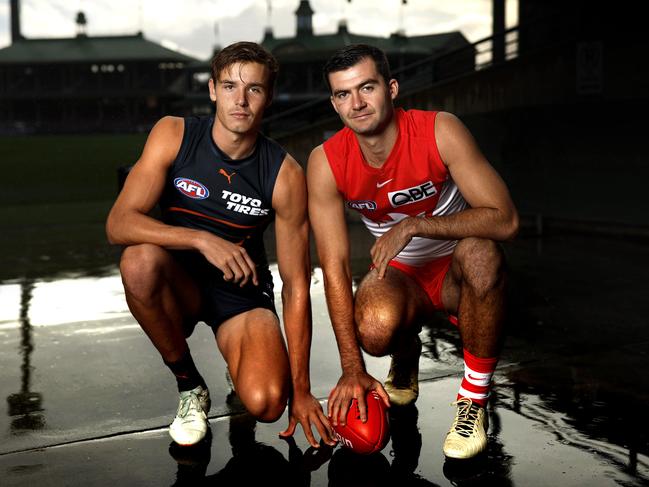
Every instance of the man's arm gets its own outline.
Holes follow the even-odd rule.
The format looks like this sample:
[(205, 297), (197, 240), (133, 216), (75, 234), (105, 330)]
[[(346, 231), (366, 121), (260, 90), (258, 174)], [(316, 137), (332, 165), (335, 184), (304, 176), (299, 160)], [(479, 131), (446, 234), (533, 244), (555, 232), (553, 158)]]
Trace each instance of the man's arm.
[(342, 376), (329, 397), (328, 413), (335, 424), (344, 424), (349, 404), (353, 397), (358, 400), (362, 420), (366, 420), (366, 410), (365, 395), (368, 389), (376, 389), (389, 406), (389, 400), (380, 383), (366, 373), (365, 366), (355, 332), (351, 273), (349, 261), (349, 241), (344, 212), (344, 201), (337, 189), (336, 183), (322, 146), (313, 149), (309, 160), (307, 174), (309, 193), (309, 215), (316, 241), (319, 259), (323, 270), (325, 291), (329, 313), (339, 349), (342, 371)]
[(243, 247), (238, 246), (207, 232), (182, 227), (167, 225), (149, 216), (149, 212), (159, 200), (163, 190), (168, 171), (176, 157), (181, 144), (184, 130), (183, 119), (175, 117), (164, 117), (152, 129), (140, 158), (134, 166), (126, 180), (125, 184), (109, 214), (106, 225), (107, 238), (111, 244), (132, 245), (148, 243), (171, 249), (192, 249), (200, 251), (211, 263), (223, 271), (225, 280), (233, 279), (243, 285), (251, 278), (257, 284), (256, 270), (254, 264)]
[(286, 437), (292, 435), (298, 422), (301, 424), (308, 441), (316, 449), (319, 445), (312, 434), (311, 423), (315, 426), (323, 440), (332, 446), (335, 442), (332, 429), (318, 401), (310, 392), (310, 352), (312, 333), (310, 286), (309, 228), (306, 207), (307, 203), (307, 192), (303, 170), (291, 156), (287, 155), (280, 170), (273, 194), (273, 207), (275, 211), (275, 226), (278, 267), (283, 284), (282, 288), (283, 318), (288, 345), (290, 369), (292, 385), (289, 426), (280, 436)]
[(518, 214), (504, 182), (482, 154), (471, 134), (458, 118), (451, 114), (440, 111), (436, 118), (435, 132), (439, 153), (458, 188), (470, 207), (460, 212), (451, 215), (427, 217), (410, 217), (401, 221), (377, 240), (371, 251), (372, 258), (380, 277), (384, 276), (388, 264), (408, 243), (414, 237), (422, 237), (451, 240), (469, 237), (478, 237), (500, 241), (512, 239), (518, 231)]

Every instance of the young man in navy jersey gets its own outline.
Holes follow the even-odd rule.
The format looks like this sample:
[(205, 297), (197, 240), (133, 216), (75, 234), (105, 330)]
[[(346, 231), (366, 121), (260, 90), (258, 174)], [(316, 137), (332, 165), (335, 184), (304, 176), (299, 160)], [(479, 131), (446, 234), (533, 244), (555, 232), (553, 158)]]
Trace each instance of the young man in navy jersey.
[[(292, 435), (299, 422), (311, 446), (318, 447), (311, 428), (315, 426), (324, 442), (335, 444), (329, 422), (310, 391), (309, 358), (311, 340), (310, 277), (305, 175), (296, 161), (273, 141), (258, 133), (264, 110), (270, 104), (278, 68), (275, 58), (257, 43), (239, 42), (223, 49), (213, 57), (209, 93), (216, 108), (215, 117), (164, 117), (152, 129), (142, 154), (129, 175), (106, 223), (109, 242), (125, 246), (119, 265), (129, 308), (176, 378), (180, 395), (179, 411), (170, 427), (171, 436), (180, 445), (193, 445), (205, 437), (210, 403), (208, 388), (193, 361), (186, 339), (200, 320), (213, 328), (219, 350), (225, 359), (237, 394), (248, 411), (260, 421), (275, 422), (289, 403), (289, 426), (281, 435)], [(282, 281), (283, 320), (289, 350), (284, 343), (274, 305), (273, 286), (262, 238), (263, 231), (274, 219), (278, 266)], [(149, 216), (149, 212), (158, 203), (163, 213), (160, 221)]]

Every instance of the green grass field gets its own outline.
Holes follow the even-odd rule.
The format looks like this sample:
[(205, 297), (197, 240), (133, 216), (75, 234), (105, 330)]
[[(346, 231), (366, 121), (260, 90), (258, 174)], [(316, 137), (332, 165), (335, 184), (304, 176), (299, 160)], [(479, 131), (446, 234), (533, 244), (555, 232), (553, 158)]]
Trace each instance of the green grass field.
[(0, 166), (2, 170), (0, 181), (0, 206), (66, 202), (82, 202), (114, 199), (117, 191), (117, 167), (134, 163), (140, 154), (146, 138), (144, 134), (135, 135), (89, 135), (0, 137)]
[(0, 183), (0, 282), (28, 277), (33, 278), (45, 278), (71, 274), (97, 274), (110, 265), (114, 265), (119, 249), (109, 246), (104, 235), (104, 221), (118, 191), (117, 167), (134, 163), (140, 154), (146, 138), (144, 134), (133, 135), (93, 135), (0, 137), (0, 166), (2, 170)]

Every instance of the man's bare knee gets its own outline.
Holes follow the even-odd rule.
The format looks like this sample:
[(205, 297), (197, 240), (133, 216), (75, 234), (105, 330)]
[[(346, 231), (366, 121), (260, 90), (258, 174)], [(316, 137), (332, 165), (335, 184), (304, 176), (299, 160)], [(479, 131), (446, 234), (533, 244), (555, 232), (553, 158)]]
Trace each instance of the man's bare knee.
[(389, 353), (392, 340), (395, 330), (399, 328), (401, 319), (397, 314), (393, 308), (377, 303), (373, 306), (363, 305), (356, 307), (355, 314), (357, 332), (357, 336), (361, 346), (369, 354), (375, 356), (383, 356)]
[(162, 274), (163, 262), (166, 257), (163, 249), (155, 245), (147, 244), (142, 244), (127, 247), (123, 253), (120, 262), (120, 271), (126, 291), (133, 297), (139, 300), (147, 300), (151, 298), (159, 284)]
[(499, 245), (492, 240), (479, 238), (469, 238), (461, 240), (456, 249), (456, 257), (462, 269), (462, 280), (473, 289), (477, 295), (482, 295), (497, 287), (500, 282), (502, 282), (504, 258), (503, 253)]
[(285, 410), (287, 402), (287, 393), (284, 387), (276, 386), (272, 385), (260, 386), (250, 390), (241, 391), (240, 395), (241, 399), (249, 413), (254, 416), (257, 420), (264, 422), (273, 422), (279, 419)]

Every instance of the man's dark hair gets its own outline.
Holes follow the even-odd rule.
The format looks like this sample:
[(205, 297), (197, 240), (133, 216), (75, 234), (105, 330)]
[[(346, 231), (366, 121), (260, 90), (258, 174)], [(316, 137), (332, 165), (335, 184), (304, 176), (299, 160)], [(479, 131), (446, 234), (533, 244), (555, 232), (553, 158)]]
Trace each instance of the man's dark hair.
[(364, 44), (354, 44), (343, 47), (339, 50), (328, 60), (323, 69), (324, 78), (330, 92), (331, 86), (329, 80), (329, 73), (345, 70), (359, 63), (364, 59), (369, 58), (373, 60), (379, 73), (387, 85), (391, 77), (389, 63), (385, 53), (380, 49), (370, 45)]
[(211, 63), (211, 76), (215, 83), (218, 81), (218, 76), (223, 70), (236, 63), (247, 63), (254, 62), (265, 66), (268, 70), (268, 83), (269, 101), (272, 97), (275, 83), (279, 69), (279, 64), (273, 55), (262, 46), (256, 43), (243, 41), (232, 44), (224, 48), (213, 56)]

